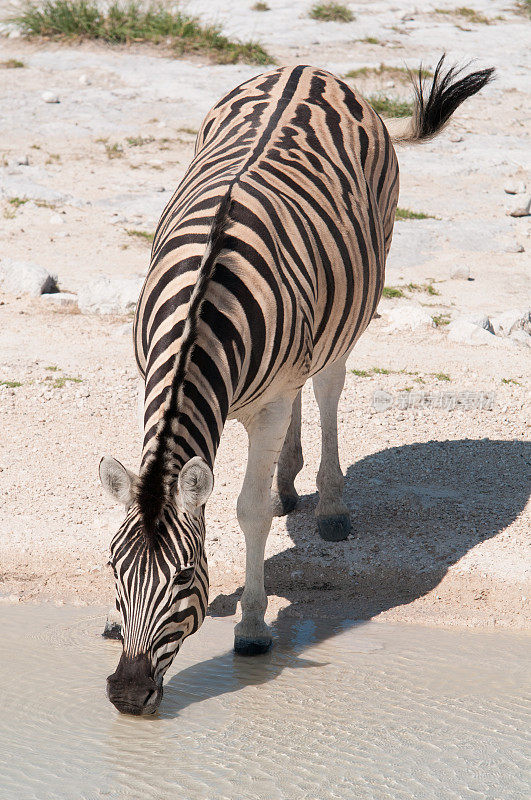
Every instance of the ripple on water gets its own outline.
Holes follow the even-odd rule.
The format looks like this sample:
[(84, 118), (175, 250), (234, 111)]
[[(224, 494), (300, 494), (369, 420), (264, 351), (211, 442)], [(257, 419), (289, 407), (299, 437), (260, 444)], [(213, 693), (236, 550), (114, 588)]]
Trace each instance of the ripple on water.
[(345, 621), (334, 625), (310, 620), (284, 626), (273, 652), (252, 660), (232, 654), (232, 621), (208, 619), (199, 634), (186, 641), (168, 677), (161, 710), (152, 718), (121, 717), (105, 698), (105, 678), (116, 666), (121, 644), (100, 638), (105, 612), (95, 614), (93, 610), (28, 606), (0, 608), (3, 656), (0, 665), (0, 695), (3, 713), (0, 717), (0, 799), (19, 800), (122, 800), (182, 798), (189, 800), (376, 800), (494, 800), (522, 800), (527, 795), (524, 780), (526, 715), (523, 688), (526, 684), (526, 636), (506, 633), (468, 633)]

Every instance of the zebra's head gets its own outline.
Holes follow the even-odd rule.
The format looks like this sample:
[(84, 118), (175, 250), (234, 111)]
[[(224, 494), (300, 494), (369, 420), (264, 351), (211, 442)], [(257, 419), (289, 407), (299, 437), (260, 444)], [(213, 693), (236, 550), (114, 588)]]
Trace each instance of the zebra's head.
[(214, 487), (211, 468), (200, 457), (194, 457), (182, 467), (174, 489), (164, 503), (153, 525), (148, 528), (138, 501), (138, 478), (113, 458), (103, 458), (100, 464), (100, 479), (105, 490), (126, 507), (126, 517), (110, 545), (110, 563), (115, 575), (116, 603), (122, 622), (123, 651), (117, 669), (107, 680), (107, 696), (120, 712), (139, 715), (153, 713), (161, 702), (163, 677), (185, 638), (196, 631), (203, 622), (208, 601), (208, 572), (204, 545), (205, 537), (204, 505)]

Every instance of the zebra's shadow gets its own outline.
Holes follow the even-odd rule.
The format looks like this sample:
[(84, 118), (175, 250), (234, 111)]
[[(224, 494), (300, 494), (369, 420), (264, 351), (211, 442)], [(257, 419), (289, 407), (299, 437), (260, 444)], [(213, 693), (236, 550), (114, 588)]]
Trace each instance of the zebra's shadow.
[[(315, 667), (319, 665), (300, 658), (305, 649), (395, 607), (410, 603), (436, 588), (449, 569), (472, 549), (503, 531), (523, 511), (530, 494), (531, 445), (523, 441), (467, 440), (433, 441), (386, 449), (363, 459), (347, 468), (344, 497), (351, 510), (353, 526), (351, 537), (346, 542), (330, 543), (319, 540), (314, 517), (316, 494), (302, 497), (298, 508), (287, 518), (287, 528), (294, 545), (266, 560), (265, 569), (266, 592), (288, 599), (289, 604), (279, 612), (274, 627), (278, 643), (269, 654), (251, 659), (236, 656), (230, 651), (179, 673), (168, 682), (164, 713), (173, 716), (189, 704), (249, 685), (274, 680), (287, 666)], [(243, 587), (239, 587), (231, 594), (212, 598), (209, 611), (212, 616), (234, 615)], [(305, 625), (314, 625), (307, 635), (298, 635)]]

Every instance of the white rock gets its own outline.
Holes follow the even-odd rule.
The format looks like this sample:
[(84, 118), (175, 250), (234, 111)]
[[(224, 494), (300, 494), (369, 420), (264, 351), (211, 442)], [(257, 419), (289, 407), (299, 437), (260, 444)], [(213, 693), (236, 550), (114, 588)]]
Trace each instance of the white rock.
[(499, 342), (493, 334), (481, 327), (467, 320), (461, 318), (452, 322), (448, 327), (448, 337), (449, 341), (473, 345), (492, 345), (496, 346)]
[(385, 312), (389, 323), (384, 332), (389, 333), (402, 330), (415, 330), (423, 326), (427, 326), (434, 327), (434, 323), (430, 314), (422, 307), (411, 304), (404, 304)]
[(58, 305), (62, 307), (74, 306), (77, 305), (77, 297), (75, 294), (67, 292), (56, 292), (52, 293), (43, 293), (41, 297), (45, 300), (55, 305)]
[(92, 83), (90, 79), (86, 74), (82, 74), (79, 78), (79, 83), (82, 85), (91, 85), (91, 83)]
[(41, 99), (46, 103), (59, 103), (60, 101), (58, 96), (54, 93), (50, 91), (46, 91), (41, 94)]
[(495, 334), (499, 336), (508, 336), (512, 331), (519, 330), (526, 330), (531, 332), (531, 310), (523, 308), (506, 310), (506, 312), (491, 318), (491, 323)]
[(480, 315), (476, 316), (470, 317), (467, 319), (473, 324), (490, 332), (490, 333), (494, 333), (494, 329), (488, 316), (486, 315)]
[(8, 35), (9, 40), (10, 39), (16, 39), (21, 37), (22, 33), (20, 30), (16, 29), (15, 30), (11, 30)]
[(152, 167), (154, 168), (158, 168), (162, 167), (164, 162), (160, 159), (154, 158), (146, 160), (147, 165)]
[(29, 166), (29, 159), (28, 155), (22, 155), (18, 156), (14, 159), (14, 163), (19, 166)]
[(449, 137), (451, 142), (454, 143), (458, 143), (463, 141), (464, 139), (463, 135), (458, 134), (454, 134)]
[(5, 258), (0, 263), (0, 285), (3, 290), (15, 294), (27, 294), (33, 296), (38, 296), (44, 293), (53, 292), (57, 287), (57, 275), (52, 274), (42, 266), (26, 262)]
[(531, 214), (531, 195), (514, 195), (506, 205), (506, 214), (515, 217), (523, 217)]
[(505, 185), (504, 190), (506, 194), (512, 195), (524, 193), (526, 189), (526, 185), (521, 181), (517, 182), (510, 182)]
[(129, 312), (135, 309), (144, 279), (140, 276), (133, 277), (100, 277), (91, 284), (86, 285), (78, 294), (78, 304), (81, 311), (85, 313), (108, 314), (121, 314)]
[(452, 279), (470, 280), (470, 269), (468, 265), (458, 265), (454, 267), (450, 274)]
[(62, 215), (58, 213), (51, 215), (49, 221), (51, 225), (57, 226), (62, 225), (64, 221)]

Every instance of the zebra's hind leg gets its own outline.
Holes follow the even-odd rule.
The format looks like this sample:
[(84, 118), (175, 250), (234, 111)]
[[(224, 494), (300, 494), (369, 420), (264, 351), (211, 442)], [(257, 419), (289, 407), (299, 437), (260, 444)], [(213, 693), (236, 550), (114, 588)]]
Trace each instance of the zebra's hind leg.
[(235, 627), (235, 652), (244, 655), (254, 655), (266, 652), (272, 644), (272, 634), (264, 619), (267, 603), (264, 585), (264, 557), (266, 541), (272, 523), (271, 490), (274, 469), (289, 425), (293, 400), (292, 396), (279, 399), (262, 408), (246, 426), (249, 438), (249, 451), (246, 473), (237, 504), (238, 521), (245, 537), (246, 549), (246, 569), (245, 588), (241, 599), (242, 619)]
[(337, 434), (337, 411), (340, 395), (344, 385), (346, 370), (345, 365), (346, 357), (330, 365), (313, 378), (314, 393), (320, 410), (322, 446), (320, 467), (317, 476), (317, 486), (319, 494), (319, 500), (316, 510), (318, 532), (323, 539), (330, 541), (340, 541), (347, 538), (351, 527), (349, 511), (342, 498), (344, 479), (339, 462)]
[(272, 500), (273, 516), (280, 516), (286, 515), (295, 509), (299, 498), (293, 482), (303, 466), (303, 458), (301, 442), (301, 392), (299, 392), (293, 403), (290, 423), (278, 460), (275, 476), (273, 482)]

